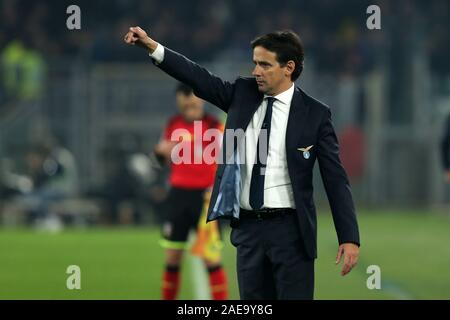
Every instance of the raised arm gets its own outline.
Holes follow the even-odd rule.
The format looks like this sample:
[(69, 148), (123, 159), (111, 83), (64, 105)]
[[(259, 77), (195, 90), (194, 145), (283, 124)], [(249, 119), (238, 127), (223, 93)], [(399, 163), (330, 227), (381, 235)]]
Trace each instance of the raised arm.
[(146, 49), (152, 56), (158, 48), (158, 57), (152, 57), (156, 60), (155, 63), (159, 68), (174, 78), (189, 85), (193, 88), (195, 95), (215, 105), (224, 111), (227, 112), (231, 102), (234, 89), (234, 85), (229, 82), (225, 81), (214, 75), (206, 69), (185, 57), (167, 48), (162, 47), (159, 43), (150, 38), (144, 30), (139, 27), (131, 27), (123, 40), (128, 44), (137, 46)]

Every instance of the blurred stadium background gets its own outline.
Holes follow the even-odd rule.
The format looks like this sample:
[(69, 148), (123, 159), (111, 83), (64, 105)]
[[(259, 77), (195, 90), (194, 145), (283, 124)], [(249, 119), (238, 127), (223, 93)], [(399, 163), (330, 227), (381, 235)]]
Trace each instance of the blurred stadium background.
[[(361, 262), (347, 278), (341, 278), (334, 264), (337, 242), (319, 175), (316, 180), (316, 200), (319, 204), (319, 252), (316, 293), (317, 299), (450, 299), (450, 208), (448, 204), (450, 189), (446, 186), (441, 162), (440, 147), (445, 119), (450, 112), (450, 2), (446, 0), (367, 1), (363, 0), (215, 1), (133, 1), (48, 1), (0, 0), (0, 299), (159, 299), (163, 251), (158, 245), (159, 229), (167, 190), (166, 171), (154, 167), (148, 156), (169, 116), (176, 112), (174, 98), (175, 81), (153, 67), (146, 54), (123, 45), (122, 39), (129, 26), (140, 25), (158, 41), (205, 65), (221, 77), (231, 80), (238, 75), (250, 75), (252, 68), (249, 42), (257, 35), (279, 29), (292, 29), (301, 35), (306, 49), (306, 68), (298, 84), (331, 107), (341, 146), (341, 156), (350, 177), (358, 210), (362, 239)], [(207, 298), (202, 282), (203, 270), (190, 257), (185, 262), (181, 299)], [(228, 230), (225, 225), (225, 261), (230, 280), (231, 298), (238, 298), (234, 251), (228, 240)], [(66, 290), (66, 267), (75, 264), (82, 269), (82, 291)], [(81, 30), (66, 29), (66, 7), (76, 3), (81, 9)], [(368, 30), (366, 8), (371, 4), (380, 5), (382, 30)], [(367, 290), (368, 265), (379, 265), (382, 273), (382, 290)]]

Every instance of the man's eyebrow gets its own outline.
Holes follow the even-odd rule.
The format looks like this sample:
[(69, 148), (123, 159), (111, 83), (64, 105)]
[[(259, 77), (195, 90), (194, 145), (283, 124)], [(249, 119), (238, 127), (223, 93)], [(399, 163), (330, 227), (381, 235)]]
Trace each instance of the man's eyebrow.
[(267, 61), (259, 61), (253, 60), (254, 64), (258, 64), (259, 63), (261, 65), (266, 65), (271, 66), (272, 64)]

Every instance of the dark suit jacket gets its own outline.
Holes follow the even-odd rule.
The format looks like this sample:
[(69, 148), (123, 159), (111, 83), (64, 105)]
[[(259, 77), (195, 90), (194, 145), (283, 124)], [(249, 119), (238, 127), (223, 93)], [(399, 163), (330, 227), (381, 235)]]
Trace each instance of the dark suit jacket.
[[(286, 150), (289, 175), (291, 180), (299, 226), (306, 251), (310, 258), (317, 258), (317, 232), (316, 211), (313, 199), (313, 167), (317, 158), (322, 178), (327, 193), (338, 238), (340, 244), (350, 242), (359, 244), (359, 234), (353, 201), (347, 176), (340, 162), (338, 141), (332, 124), (330, 111), (328, 107), (296, 87), (291, 104), (286, 134)], [(164, 61), (157, 66), (174, 78), (191, 86), (197, 96), (217, 106), (228, 115), (225, 127), (225, 133), (230, 129), (246, 129), (255, 112), (263, 100), (263, 94), (259, 92), (254, 78), (238, 78), (233, 83), (225, 81), (213, 75), (209, 71), (166, 47)], [(237, 148), (227, 148), (226, 133), (223, 141), (222, 159), (225, 163), (219, 165), (216, 175), (208, 213), (208, 221), (220, 218), (239, 219), (240, 166), (227, 160), (237, 159)], [(310, 157), (306, 160), (299, 148), (305, 148), (311, 145), (315, 146), (310, 150)]]

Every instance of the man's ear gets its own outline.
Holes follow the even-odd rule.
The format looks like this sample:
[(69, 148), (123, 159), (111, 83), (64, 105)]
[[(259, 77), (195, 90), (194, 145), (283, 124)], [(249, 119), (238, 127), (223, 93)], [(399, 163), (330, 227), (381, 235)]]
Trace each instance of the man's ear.
[(289, 60), (286, 64), (286, 76), (290, 77), (294, 71), (296, 66), (294, 61), (293, 60)]

